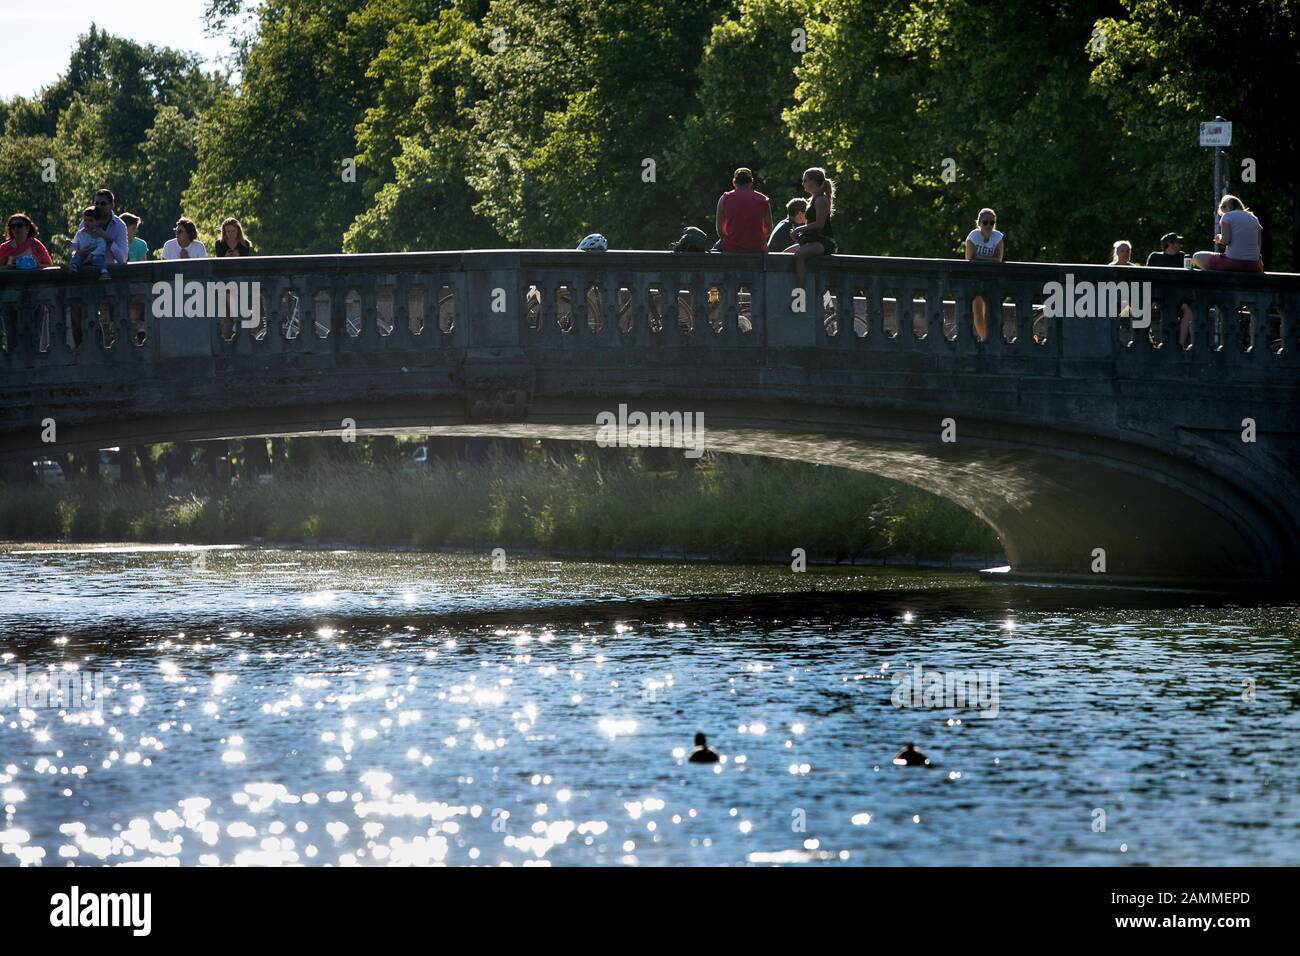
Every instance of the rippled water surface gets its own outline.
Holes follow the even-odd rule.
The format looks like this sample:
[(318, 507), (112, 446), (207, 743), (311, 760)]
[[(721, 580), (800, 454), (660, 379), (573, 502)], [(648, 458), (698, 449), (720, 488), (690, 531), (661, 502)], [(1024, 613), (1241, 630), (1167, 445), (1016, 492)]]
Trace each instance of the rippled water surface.
[[(494, 572), (490, 556), (233, 549), (87, 549), (0, 547), (0, 855), (3, 864), (730, 864), (1300, 864), (1299, 681), (1296, 605), (1241, 606), (1201, 596), (990, 587), (969, 574), (739, 566), (511, 560)], [(903, 693), (918, 673), (977, 680), (977, 700)], [(80, 680), (91, 706), (51, 706), (49, 689)], [(931, 768), (895, 767), (890, 760), (908, 739), (932, 758)], [(685, 762), (698, 730), (724, 758), (712, 767)]]

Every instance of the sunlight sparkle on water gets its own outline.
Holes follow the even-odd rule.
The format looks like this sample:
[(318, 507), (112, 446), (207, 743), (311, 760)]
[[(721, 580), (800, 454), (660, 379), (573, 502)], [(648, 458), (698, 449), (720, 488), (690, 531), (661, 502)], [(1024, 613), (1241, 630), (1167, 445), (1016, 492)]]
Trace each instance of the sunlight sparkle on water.
[(637, 726), (636, 719), (607, 717), (601, 717), (597, 724), (599, 730), (612, 739), (621, 735), (629, 735), (635, 733)]
[[(790, 614), (773, 624), (769, 605), (756, 603), (739, 619), (681, 623), (679, 609), (646, 611), (620, 601), (677, 593), (755, 595), (783, 587), (783, 576), (757, 568), (546, 562), (518, 560), (508, 586), (475, 571), (472, 559), (436, 555), (293, 553), (293, 571), (278, 570), (283, 552), (242, 553), (238, 573), (197, 579), (137, 554), (39, 567), (0, 548), (0, 588), (13, 579), (42, 599), (17, 612), (0, 600), (0, 698), (12, 699), (8, 664), (22, 658), (29, 690), (50, 688), (56, 675), (103, 674), (108, 695), (99, 711), (8, 705), (0, 717), (0, 865), (619, 865), (686, 866), (870, 863), (886, 848), (900, 866), (940, 862), (1045, 865), (1095, 861), (1177, 864), (1300, 863), (1270, 794), (1300, 786), (1294, 767), (1272, 764), (1271, 784), (1228, 770), (1241, 813), (1272, 828), (1248, 833), (1196, 811), (1219, 792), (1182, 775), (1175, 795), (1163, 777), (1181, 755), (1160, 741), (1167, 726), (1180, 727), (1179, 746), (1201, 754), (1277, 738), (1285, 728), (1275, 714), (1238, 707), (1239, 694), (1219, 694), (1200, 647), (1230, 645), (1241, 668), (1300, 681), (1279, 609), (1260, 608), (1264, 626), (1207, 605), (1155, 614), (1082, 602), (1045, 613), (1008, 590), (992, 598), (951, 586), (953, 575), (845, 568), (843, 579), (944, 585), (941, 599), (911, 589), (882, 600), (883, 618), (837, 622)], [(1163, 770), (1128, 767), (1123, 782), (1144, 816), (1124, 837), (1058, 830), (1070, 796), (1043, 786), (1044, 775), (1086, 780), (1101, 717), (1118, 733), (1148, 741)], [(976, 722), (972, 710), (923, 714), (889, 707), (889, 675), (919, 661), (938, 672), (990, 666), (989, 626), (1016, 642), (993, 653), (1018, 698), (998, 721)], [(73, 619), (51, 599), (86, 589), (122, 616), (107, 625)], [(934, 777), (889, 765), (900, 744), (913, 737), (942, 767)], [(1111, 656), (1122, 684), (1062, 680), (1097, 650)], [(710, 768), (686, 763), (697, 731), (728, 755)], [(993, 845), (970, 837), (998, 830), (1006, 806), (1032, 807)], [(1050, 768), (997, 757), (1025, 745), (1056, 756)], [(808, 831), (790, 829), (792, 807), (808, 807)], [(1177, 642), (1128, 640), (1139, 633), (1189, 635)], [(962, 788), (959, 808), (935, 788)], [(1197, 860), (1182, 837), (1197, 824)], [(1135, 685), (1146, 703), (1131, 707)], [(1171, 692), (1170, 674), (1188, 689)]]

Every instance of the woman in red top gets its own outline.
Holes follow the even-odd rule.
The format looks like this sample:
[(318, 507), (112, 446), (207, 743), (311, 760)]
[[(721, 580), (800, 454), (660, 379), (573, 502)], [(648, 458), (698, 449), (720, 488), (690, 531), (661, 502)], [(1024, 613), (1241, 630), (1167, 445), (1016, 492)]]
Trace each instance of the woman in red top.
[(31, 269), (52, 266), (52, 260), (47, 250), (38, 238), (39, 232), (35, 224), (27, 214), (19, 212), (9, 216), (6, 226), (6, 240), (0, 244), (0, 269), (18, 268)]

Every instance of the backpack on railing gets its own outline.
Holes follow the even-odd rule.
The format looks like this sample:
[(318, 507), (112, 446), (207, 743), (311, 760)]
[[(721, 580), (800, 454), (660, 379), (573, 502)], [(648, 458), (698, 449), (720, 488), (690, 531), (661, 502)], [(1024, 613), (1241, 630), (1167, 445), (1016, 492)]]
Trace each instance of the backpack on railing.
[(673, 252), (709, 252), (709, 244), (707, 236), (701, 229), (692, 226), (687, 228), (680, 238), (675, 242), (669, 245)]

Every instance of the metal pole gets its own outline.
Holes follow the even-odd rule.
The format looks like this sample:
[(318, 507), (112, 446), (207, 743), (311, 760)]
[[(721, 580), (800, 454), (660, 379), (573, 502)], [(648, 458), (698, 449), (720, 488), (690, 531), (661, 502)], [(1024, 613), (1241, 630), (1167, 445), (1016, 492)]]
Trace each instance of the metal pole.
[[(1214, 152), (1213, 186), (1214, 198), (1214, 223), (1212, 235), (1217, 236), (1219, 232), (1220, 217), (1219, 212), (1219, 205), (1222, 195), (1220, 191), (1222, 182), (1221, 171), (1222, 147), (1216, 146)], [(1225, 118), (1221, 116), (1215, 116), (1215, 123), (1225, 122)], [(1216, 251), (1223, 251), (1220, 243), (1214, 243)]]
[[(1221, 147), (1216, 146), (1214, 150), (1213, 177), (1213, 189), (1214, 197), (1213, 201), (1214, 219), (1212, 236), (1217, 236), (1219, 232), (1219, 215), (1218, 208), (1220, 197), (1218, 193), (1220, 178), (1220, 167)], [(1221, 251), (1219, 243), (1215, 242), (1214, 247), (1216, 251)]]

